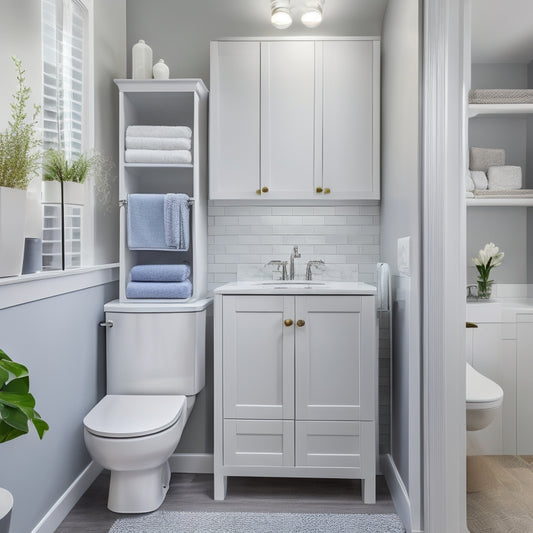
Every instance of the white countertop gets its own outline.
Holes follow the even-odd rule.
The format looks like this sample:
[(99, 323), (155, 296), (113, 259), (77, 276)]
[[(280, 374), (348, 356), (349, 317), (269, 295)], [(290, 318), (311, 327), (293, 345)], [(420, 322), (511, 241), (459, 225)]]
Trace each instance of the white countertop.
[(376, 295), (376, 287), (363, 282), (310, 281), (301, 280), (289, 281), (256, 280), (254, 281), (240, 281), (229, 283), (219, 287), (214, 290), (214, 294), (249, 294), (272, 295), (283, 295), (287, 294), (302, 295)]
[(484, 302), (478, 301), (467, 302), (466, 311), (466, 320), (476, 323), (487, 323), (491, 322), (495, 323), (516, 322), (517, 318), (516, 315), (523, 314), (533, 314), (533, 298), (527, 298), (495, 298)]

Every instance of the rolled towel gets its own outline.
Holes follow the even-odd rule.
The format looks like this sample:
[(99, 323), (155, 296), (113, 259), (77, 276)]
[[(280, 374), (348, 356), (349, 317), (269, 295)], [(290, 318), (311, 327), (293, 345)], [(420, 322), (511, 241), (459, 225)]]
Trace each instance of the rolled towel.
[(135, 137), (146, 137), (179, 138), (192, 138), (192, 129), (186, 126), (167, 126), (145, 125), (132, 125), (127, 127), (126, 132), (126, 136)]
[(189, 198), (186, 194), (178, 193), (167, 193), (164, 199), (164, 214), (165, 240), (166, 244), (169, 248), (181, 251), (187, 251), (189, 248), (189, 209), (188, 202)]
[(475, 190), (486, 190), (488, 187), (488, 182), (486, 173), (482, 171), (471, 171), (471, 175)]
[(133, 149), (127, 149), (125, 152), (125, 161), (128, 163), (138, 163), (161, 164), (189, 164), (192, 160), (191, 152), (188, 150), (155, 150)]
[(136, 137), (126, 136), (126, 149), (160, 150), (191, 150), (191, 138), (170, 138), (148, 137)]
[(155, 299), (182, 299), (191, 297), (192, 293), (192, 283), (188, 280), (178, 282), (139, 282), (131, 281), (127, 284), (126, 291), (126, 297), (132, 299), (144, 299), (148, 298)]
[(465, 186), (466, 192), (471, 192), (475, 189), (475, 185), (470, 170), (467, 170), (465, 178)]
[(522, 170), (520, 166), (512, 166), (509, 165), (505, 166), (491, 166), (488, 170), (488, 189), (491, 190), (500, 190), (498, 191), (520, 189), (522, 186)]
[(147, 265), (137, 265), (133, 266), (130, 272), (132, 282), (181, 282), (189, 279), (191, 272), (190, 266), (187, 264), (151, 264)]
[(500, 166), (505, 165), (505, 149), (492, 149), (472, 147), (470, 149), (470, 163), (469, 168), (472, 170), (487, 172), (490, 166)]

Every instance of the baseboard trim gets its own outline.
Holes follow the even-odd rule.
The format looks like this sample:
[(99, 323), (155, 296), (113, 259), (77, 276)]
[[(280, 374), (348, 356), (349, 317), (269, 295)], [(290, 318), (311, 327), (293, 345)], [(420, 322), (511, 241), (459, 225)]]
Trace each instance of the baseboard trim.
[(213, 463), (214, 465), (213, 454), (180, 453), (175, 453), (170, 457), (169, 462), (172, 473), (213, 473), (214, 470)]
[(103, 470), (101, 466), (92, 461), (74, 481), (50, 509), (32, 531), (32, 533), (53, 533), (98, 476)]
[(397, 469), (393, 459), (390, 454), (381, 455), (381, 469), (384, 475), (397, 512), (405, 528), (407, 533), (420, 533), (412, 529), (410, 500), (405, 486)]

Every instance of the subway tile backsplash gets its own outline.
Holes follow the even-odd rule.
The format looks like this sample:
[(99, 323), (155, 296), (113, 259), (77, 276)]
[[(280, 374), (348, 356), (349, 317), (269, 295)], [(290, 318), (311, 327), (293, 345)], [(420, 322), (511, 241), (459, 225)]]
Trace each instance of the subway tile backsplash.
[(231, 205), (218, 201), (210, 201), (208, 209), (208, 282), (210, 291), (222, 284), (240, 279), (277, 278), (276, 267), (264, 267), (272, 259), (288, 260), (293, 246), (298, 244), (301, 258), (295, 260), (295, 277), (301, 279), (305, 278), (305, 266), (308, 260), (321, 259), (326, 263), (324, 268), (312, 270), (314, 279), (326, 279), (376, 282), (376, 264), (380, 259), (380, 205), (292, 206), (260, 206), (251, 204)]

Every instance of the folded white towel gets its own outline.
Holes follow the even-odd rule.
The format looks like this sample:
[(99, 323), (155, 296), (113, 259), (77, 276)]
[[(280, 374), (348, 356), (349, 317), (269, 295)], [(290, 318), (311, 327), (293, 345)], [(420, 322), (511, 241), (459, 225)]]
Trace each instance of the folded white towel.
[(505, 149), (492, 149), (472, 147), (470, 149), (470, 161), (469, 168), (472, 170), (487, 172), (490, 166), (505, 165)]
[(140, 163), (163, 164), (186, 164), (191, 163), (192, 159), (191, 152), (187, 150), (145, 150), (129, 149), (125, 151), (125, 161), (128, 163)]
[(465, 178), (465, 186), (466, 192), (470, 192), (474, 191), (475, 187), (475, 186), (474, 182), (472, 178), (471, 171), (467, 170)]
[(135, 137), (158, 137), (169, 138), (167, 137), (176, 138), (192, 138), (192, 129), (186, 126), (166, 126), (144, 125), (132, 125), (127, 127), (126, 132), (126, 136)]
[(512, 166), (509, 165), (505, 166), (491, 166), (488, 170), (488, 190), (509, 190), (520, 189), (522, 186), (522, 170), (520, 166)]
[(476, 171), (472, 170), (471, 172), (471, 176), (473, 181), (475, 190), (486, 190), (488, 187), (488, 182), (486, 173), (482, 171)]
[(191, 150), (191, 139), (185, 138), (169, 138), (147, 137), (136, 137), (126, 136), (126, 149), (169, 150)]

